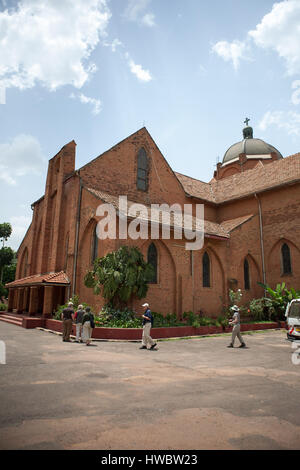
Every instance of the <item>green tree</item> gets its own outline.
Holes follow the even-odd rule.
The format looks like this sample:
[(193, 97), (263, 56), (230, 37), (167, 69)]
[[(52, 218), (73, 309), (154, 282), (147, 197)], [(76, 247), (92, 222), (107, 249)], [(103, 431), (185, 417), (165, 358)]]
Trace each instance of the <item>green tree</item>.
[(4, 248), (4, 244), (10, 236), (12, 232), (12, 227), (10, 223), (9, 223), (3, 222), (5, 223), (0, 224), (0, 239), (2, 242)]
[(15, 279), (16, 267), (17, 261), (15, 255), (16, 255), (14, 251), (14, 258), (11, 263), (11, 264), (4, 266), (3, 271), (3, 277), (2, 281), (5, 286), (6, 283), (13, 282)]
[(94, 269), (86, 274), (84, 281), (86, 286), (93, 289), (96, 295), (102, 294), (109, 304), (115, 308), (123, 308), (129, 300), (134, 296), (141, 298), (145, 297), (148, 289), (148, 283), (153, 276), (153, 266), (145, 262), (142, 254), (137, 248), (133, 247), (122, 246), (116, 251), (109, 253), (104, 257), (96, 259), (94, 265)]
[(1, 284), (3, 281), (3, 277), (4, 267), (10, 265), (12, 262), (14, 258), (14, 251), (9, 247), (2, 247), (0, 250), (0, 280)]

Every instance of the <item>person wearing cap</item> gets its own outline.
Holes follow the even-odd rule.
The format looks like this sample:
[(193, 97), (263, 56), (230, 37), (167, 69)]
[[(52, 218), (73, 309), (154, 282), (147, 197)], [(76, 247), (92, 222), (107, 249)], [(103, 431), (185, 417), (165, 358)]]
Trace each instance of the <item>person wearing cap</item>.
[(73, 314), (74, 316), (73, 303), (69, 301), (68, 306), (68, 307), (64, 309), (61, 316), (63, 321), (63, 341), (66, 342), (70, 342), (70, 335), (72, 330)]
[(149, 308), (149, 305), (150, 304), (146, 303), (141, 306), (145, 308), (145, 310), (142, 316), (143, 320), (143, 330), (142, 341), (142, 345), (139, 349), (147, 349), (147, 345), (149, 342), (150, 346), (150, 349), (153, 350), (157, 345), (157, 343), (153, 341), (153, 340), (150, 335), (150, 331), (153, 324), (153, 317)]
[(76, 325), (76, 342), (82, 342), (82, 332), (83, 328), (82, 323), (83, 317), (85, 313), (85, 311), (83, 305), (79, 305), (78, 308), (78, 309), (75, 313), (74, 318)]
[(229, 320), (229, 325), (233, 326), (231, 343), (227, 346), (232, 349), (234, 346), (235, 339), (237, 336), (240, 342), (241, 343), (239, 347), (242, 348), (246, 347), (246, 345), (244, 342), (240, 332), (240, 315), (238, 306), (234, 305), (231, 309), (233, 312), (233, 317), (230, 322)]

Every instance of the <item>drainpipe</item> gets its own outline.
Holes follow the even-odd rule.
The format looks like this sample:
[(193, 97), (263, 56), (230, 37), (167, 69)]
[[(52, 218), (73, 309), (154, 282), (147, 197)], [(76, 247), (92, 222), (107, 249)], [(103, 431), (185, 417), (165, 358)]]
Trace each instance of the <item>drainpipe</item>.
[(192, 283), (192, 287), (193, 303), (192, 301), (193, 307), (193, 312), (195, 312), (195, 297), (194, 280), (194, 252), (195, 251), (191, 250), (191, 265)]
[[(263, 237), (263, 233), (262, 216), (261, 203), (256, 193), (254, 195), (258, 202), (259, 215), (260, 233), (261, 252), (262, 264), (263, 278), (263, 282), (266, 286), (266, 280), (265, 261), (264, 248)], [(264, 292), (264, 295), (266, 295), (266, 289)]]
[(73, 273), (72, 294), (72, 298), (75, 294), (76, 286), (76, 278), (77, 264), (78, 252), (79, 236), (80, 218), (81, 210), (82, 190), (83, 184), (82, 186), (82, 181), (80, 176), (79, 174), (79, 178), (80, 184), (78, 202), (77, 209), (76, 222), (75, 243), (74, 263), (73, 268)]

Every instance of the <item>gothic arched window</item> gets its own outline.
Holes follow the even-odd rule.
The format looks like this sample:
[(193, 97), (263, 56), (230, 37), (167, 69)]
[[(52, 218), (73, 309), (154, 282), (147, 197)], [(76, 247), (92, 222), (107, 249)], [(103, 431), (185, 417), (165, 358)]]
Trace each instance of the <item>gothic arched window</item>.
[(157, 283), (158, 275), (157, 277), (158, 260), (158, 256), (156, 247), (154, 243), (151, 243), (149, 246), (147, 256), (147, 262), (153, 266), (154, 269), (153, 278), (148, 282), (156, 284)]
[(202, 273), (203, 283), (203, 287), (210, 287), (210, 260), (209, 256), (207, 252), (206, 251), (203, 255), (202, 260)]
[(244, 286), (245, 290), (250, 290), (250, 276), (249, 263), (246, 257), (244, 260)]
[(147, 191), (148, 187), (148, 158), (146, 152), (144, 148), (141, 148), (138, 153), (137, 162), (137, 188), (144, 191)]
[(284, 243), (281, 248), (282, 262), (283, 274), (290, 274), (292, 273), (291, 262), (290, 248), (289, 247), (286, 243)]
[(98, 256), (98, 238), (96, 228), (97, 230), (97, 226), (95, 226), (93, 231), (91, 249), (91, 259), (92, 265), (97, 258)]

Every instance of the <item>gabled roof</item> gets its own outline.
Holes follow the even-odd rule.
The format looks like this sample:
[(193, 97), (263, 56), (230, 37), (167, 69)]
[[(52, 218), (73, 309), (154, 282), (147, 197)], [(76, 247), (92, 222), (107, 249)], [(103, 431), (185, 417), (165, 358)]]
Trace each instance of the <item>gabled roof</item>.
[(22, 278), (6, 284), (6, 287), (17, 287), (35, 285), (39, 285), (43, 284), (50, 285), (66, 285), (70, 284), (70, 280), (64, 271), (61, 271), (56, 273), (50, 273), (33, 275)]
[(219, 180), (212, 179), (208, 184), (176, 172), (176, 177), (180, 180), (187, 194), (194, 197), (213, 203), (218, 204), (245, 197), (264, 191), (271, 190), (284, 185), (294, 183), (300, 181), (300, 153), (263, 165), (260, 161), (254, 168), (230, 176)]

